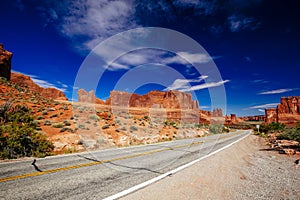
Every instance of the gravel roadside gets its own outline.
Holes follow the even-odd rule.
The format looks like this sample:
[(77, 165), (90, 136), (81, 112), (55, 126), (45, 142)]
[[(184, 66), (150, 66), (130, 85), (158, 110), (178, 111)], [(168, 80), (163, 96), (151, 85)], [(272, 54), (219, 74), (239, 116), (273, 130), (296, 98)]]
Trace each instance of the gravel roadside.
[(127, 196), (122, 198), (127, 200), (138, 199), (207, 199), (294, 199), (300, 199), (300, 164), (296, 165), (295, 160), (299, 159), (299, 156), (293, 156), (281, 155), (276, 152), (264, 150), (268, 148), (264, 144), (264, 139), (251, 135), (227, 149), (212, 156), (186, 169)]

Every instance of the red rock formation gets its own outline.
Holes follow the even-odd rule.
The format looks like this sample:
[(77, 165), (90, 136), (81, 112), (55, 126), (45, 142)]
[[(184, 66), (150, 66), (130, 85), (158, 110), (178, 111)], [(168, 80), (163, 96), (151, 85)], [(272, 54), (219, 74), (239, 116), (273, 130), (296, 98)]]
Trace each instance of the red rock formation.
[(265, 121), (265, 115), (256, 115), (254, 116), (249, 116), (239, 117), (238, 119), (242, 121)]
[(53, 88), (43, 88), (38, 85), (32, 81), (32, 79), (28, 76), (22, 75), (24, 74), (15, 73), (11, 73), (11, 82), (12, 82), (21, 86), (26, 87), (35, 92), (41, 93), (40, 94), (40, 95), (46, 98), (50, 98), (58, 100), (68, 100), (64, 93), (61, 91), (57, 89)]
[(275, 108), (268, 108), (270, 109), (266, 109), (265, 112), (266, 117), (265, 118), (265, 122), (267, 123), (278, 122), (277, 113), (277, 109)]
[(0, 77), (4, 77), (5, 78), (9, 81), (11, 77), (11, 59), (13, 54), (12, 53), (8, 51), (3, 48), (3, 44), (0, 44)]
[(290, 125), (296, 124), (296, 122), (300, 121), (300, 96), (293, 96), (289, 97), (282, 97), (281, 100), (280, 104), (277, 107), (278, 122), (283, 123), (287, 125), (292, 124)]
[(277, 109), (266, 109), (265, 113), (266, 117), (265, 123), (269, 123), (276, 122), (283, 123), (287, 125), (295, 125), (299, 120), (300, 122), (300, 96), (293, 96), (289, 97), (282, 97), (280, 103), (277, 107)]
[(220, 108), (216, 108), (214, 109), (213, 109), (212, 113), (212, 117), (223, 117), (222, 109)]
[(289, 114), (300, 115), (300, 97), (298, 96), (294, 96), (290, 97), (282, 97), (281, 100), (280, 104), (278, 106), (278, 114)]
[(95, 97), (94, 91), (92, 90), (88, 92), (87, 92), (83, 89), (79, 89), (78, 92), (78, 102), (85, 102), (90, 103), (101, 104), (105, 104), (105, 102), (104, 101), (99, 99)]
[(190, 93), (185, 93), (177, 91), (169, 91), (165, 92), (157, 91), (150, 91), (148, 94), (142, 95), (133, 94), (125, 92), (115, 91), (111, 91), (110, 98), (106, 102), (107, 105), (126, 107), (134, 107), (149, 108), (153, 107), (158, 108), (173, 109), (194, 110), (198, 110), (198, 102), (192, 100), (192, 97)]

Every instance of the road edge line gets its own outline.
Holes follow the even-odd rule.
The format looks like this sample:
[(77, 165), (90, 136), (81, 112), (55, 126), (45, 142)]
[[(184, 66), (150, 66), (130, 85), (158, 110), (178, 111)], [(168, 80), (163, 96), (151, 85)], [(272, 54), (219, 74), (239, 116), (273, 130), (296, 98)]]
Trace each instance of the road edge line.
[(105, 198), (102, 200), (114, 200), (129, 194), (145, 187), (156, 182), (165, 178), (166, 177), (176, 173), (182, 170), (195, 164), (196, 163), (217, 153), (228, 148), (234, 144), (237, 143), (242, 140), (249, 136), (251, 134), (251, 131), (249, 131), (250, 133), (247, 134), (243, 137), (221, 148), (202, 157), (188, 163), (170, 171), (165, 173), (161, 175), (144, 182), (134, 186), (128, 189), (122, 191), (111, 196)]

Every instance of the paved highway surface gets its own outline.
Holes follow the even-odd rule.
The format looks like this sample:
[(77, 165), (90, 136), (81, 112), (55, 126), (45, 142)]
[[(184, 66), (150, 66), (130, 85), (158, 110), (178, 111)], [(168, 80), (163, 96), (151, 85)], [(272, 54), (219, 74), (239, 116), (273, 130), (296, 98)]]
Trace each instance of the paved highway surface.
[(16, 161), (4, 163), (0, 163), (0, 199), (102, 199), (110, 196), (151, 179), (208, 154), (221, 148), (247, 135), (251, 131), (238, 131), (233, 133), (217, 135), (213, 135), (201, 138), (179, 140), (168, 142), (146, 145), (135, 146), (124, 148), (118, 148), (74, 154), (50, 157), (39, 159), (33, 164), (34, 159), (23, 161)]

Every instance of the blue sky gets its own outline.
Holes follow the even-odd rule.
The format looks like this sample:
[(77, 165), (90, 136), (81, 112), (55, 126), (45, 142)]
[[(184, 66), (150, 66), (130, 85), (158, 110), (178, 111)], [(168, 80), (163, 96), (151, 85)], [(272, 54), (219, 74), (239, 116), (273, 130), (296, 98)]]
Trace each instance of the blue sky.
[[(280, 102), (280, 96), (291, 96), (300, 95), (300, 71), (299, 60), (300, 32), (299, 1), (282, 1), (275, 0), (271, 1), (255, 0), (242, 1), (238, 0), (218, 1), (195, 0), (155, 1), (137, 1), (79, 0), (71, 1), (5, 0), (1, 2), (0, 13), (1, 19), (0, 40), (6, 49), (14, 53), (12, 70), (30, 75), (37, 83), (44, 87), (55, 87), (61, 89), (71, 100), (73, 91), (73, 85), (79, 70), (89, 53), (102, 42), (116, 34), (136, 28), (149, 27), (161, 27), (177, 31), (193, 39), (206, 50), (202, 52), (190, 52), (183, 49), (176, 52), (171, 52), (149, 48), (130, 52), (114, 61), (108, 68), (101, 69), (102, 73), (96, 92), (97, 96), (103, 99), (108, 98), (110, 89), (118, 89), (143, 94), (154, 89), (163, 90), (174, 89), (191, 92), (203, 109), (212, 110), (211, 99), (208, 88), (225, 87), (227, 102), (226, 114), (235, 113), (240, 116), (249, 115), (264, 114), (264, 108), (273, 106)], [(140, 83), (139, 87), (130, 88), (135, 81), (129, 75), (142, 69), (147, 78), (164, 79), (164, 85), (156, 83), (150, 84)], [(222, 79), (212, 80), (212, 75), (209, 70), (199, 74), (187, 60), (199, 64), (199, 67), (207, 68), (212, 64), (218, 68)], [(110, 49), (104, 53), (106, 57), (115, 50)], [(135, 79), (147, 80), (141, 75)], [(178, 76), (173, 76), (174, 69), (178, 72)], [(89, 71), (98, 70), (99, 65)], [(169, 44), (178, 42), (169, 40)], [(168, 43), (161, 39), (160, 43)], [(118, 82), (124, 83), (118, 87)], [(120, 81), (127, 77), (126, 81)]]

